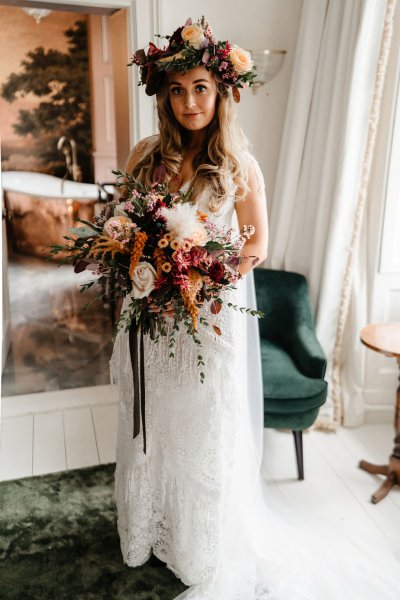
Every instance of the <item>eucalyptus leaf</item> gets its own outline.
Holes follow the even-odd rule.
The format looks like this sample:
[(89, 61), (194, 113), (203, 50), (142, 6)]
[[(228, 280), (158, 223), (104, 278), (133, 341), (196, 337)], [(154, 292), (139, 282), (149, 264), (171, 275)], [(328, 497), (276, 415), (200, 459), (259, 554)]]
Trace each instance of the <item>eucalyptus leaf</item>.
[(85, 239), (91, 237), (100, 235), (99, 234), (99, 232), (93, 229), (86, 226), (85, 227), (81, 227), (71, 228), (70, 231), (72, 234)]

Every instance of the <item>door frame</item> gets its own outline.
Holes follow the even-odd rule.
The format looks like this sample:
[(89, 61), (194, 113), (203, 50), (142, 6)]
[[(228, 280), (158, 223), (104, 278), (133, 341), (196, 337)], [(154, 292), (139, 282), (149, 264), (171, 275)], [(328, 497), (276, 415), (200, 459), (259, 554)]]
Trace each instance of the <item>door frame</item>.
[[(127, 29), (128, 51), (130, 55), (139, 48), (144, 48), (150, 41), (155, 39), (155, 34), (159, 32), (160, 12), (160, 0), (0, 0), (0, 5), (9, 5), (15, 7), (47, 8), (57, 10), (84, 12), (100, 14), (111, 14), (118, 10), (127, 10)], [(142, 138), (157, 132), (155, 101), (146, 95), (142, 86), (138, 86), (139, 80), (139, 69), (129, 69), (128, 73), (129, 83), (129, 128), (130, 146), (132, 147)], [(6, 239), (5, 230), (5, 222), (2, 218), (2, 242), (3, 246), (2, 257), (2, 282), (1, 286), (2, 298), (2, 372), (4, 367), (11, 339), (8, 279), (8, 258), (4, 244)], [(1, 163), (0, 165), (0, 182), (1, 180)]]

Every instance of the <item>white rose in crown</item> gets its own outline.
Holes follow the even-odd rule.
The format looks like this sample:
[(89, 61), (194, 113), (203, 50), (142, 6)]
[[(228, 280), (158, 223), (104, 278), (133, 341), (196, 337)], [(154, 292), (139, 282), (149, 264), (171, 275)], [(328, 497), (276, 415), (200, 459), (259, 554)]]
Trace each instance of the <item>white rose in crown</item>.
[(250, 71), (253, 66), (253, 61), (251, 57), (251, 53), (235, 45), (233, 45), (229, 53), (229, 57), (235, 68), (238, 74), (242, 74)]
[(140, 261), (134, 270), (132, 278), (132, 296), (136, 299), (140, 299), (148, 296), (155, 286), (155, 281), (157, 274), (155, 270), (151, 264), (145, 261)]
[(187, 42), (192, 46), (197, 49), (199, 49), (201, 45), (205, 38), (204, 32), (202, 28), (196, 24), (188, 25), (183, 28), (181, 34), (182, 39)]

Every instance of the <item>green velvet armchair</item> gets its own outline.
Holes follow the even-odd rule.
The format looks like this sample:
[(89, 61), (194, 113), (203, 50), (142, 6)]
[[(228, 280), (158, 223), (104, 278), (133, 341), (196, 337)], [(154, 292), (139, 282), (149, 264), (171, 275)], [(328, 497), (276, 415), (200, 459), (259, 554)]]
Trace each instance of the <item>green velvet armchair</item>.
[(257, 308), (265, 314), (264, 318), (259, 320), (264, 397), (264, 424), (265, 428), (292, 429), (294, 438), (299, 480), (304, 479), (303, 451), (302, 432), (313, 424), (317, 417), (320, 406), (327, 400), (327, 383), (324, 379), (327, 364), (324, 352), (317, 338), (309, 299), (307, 282), (304, 276), (297, 273), (279, 270), (256, 268), (254, 272), (257, 302)]

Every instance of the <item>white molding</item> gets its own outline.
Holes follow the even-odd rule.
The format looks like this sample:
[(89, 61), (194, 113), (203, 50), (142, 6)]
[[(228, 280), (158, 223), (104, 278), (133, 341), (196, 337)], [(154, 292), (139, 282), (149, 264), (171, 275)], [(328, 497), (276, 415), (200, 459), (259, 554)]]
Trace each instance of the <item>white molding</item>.
[[(149, 41), (155, 41), (155, 33), (158, 33), (158, 25), (160, 17), (160, 4), (159, 0), (137, 0), (132, 2), (128, 10), (128, 50), (131, 56), (136, 49), (143, 48), (148, 45)], [(156, 132), (156, 128), (154, 112), (154, 99), (147, 96), (144, 90), (144, 86), (138, 86), (139, 78), (139, 68), (129, 68), (130, 106), (130, 144), (132, 148), (139, 140)]]
[(115, 144), (115, 119), (114, 115), (115, 111), (114, 104), (114, 95), (113, 80), (111, 76), (105, 75), (103, 81), (104, 105), (104, 130), (105, 142), (108, 144)]
[(102, 49), (103, 63), (110, 63), (111, 59), (110, 55), (109, 40), (109, 33), (108, 20), (106, 16), (101, 16), (101, 29), (102, 45)]

